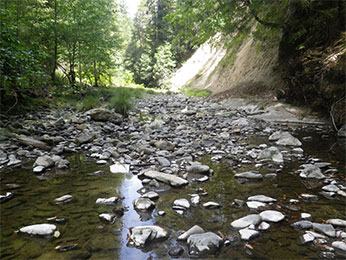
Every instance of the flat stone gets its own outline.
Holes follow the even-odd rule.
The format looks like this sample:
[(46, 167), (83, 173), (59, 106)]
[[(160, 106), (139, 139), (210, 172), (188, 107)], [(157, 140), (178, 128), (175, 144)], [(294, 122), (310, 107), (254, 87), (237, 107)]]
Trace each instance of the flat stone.
[(242, 240), (249, 240), (254, 238), (258, 236), (259, 234), (259, 232), (255, 230), (247, 228), (246, 228), (239, 230), (239, 234), (240, 234)]
[(165, 167), (169, 167), (171, 164), (169, 160), (163, 157), (158, 157), (155, 159), (159, 162), (160, 166)]
[(192, 257), (201, 257), (209, 255), (213, 255), (220, 249), (223, 244), (223, 239), (214, 233), (210, 232), (206, 232), (208, 233), (194, 234), (189, 236), (187, 240), (189, 255)]
[(270, 224), (266, 222), (262, 221), (264, 222), (261, 222), (258, 226), (258, 230), (264, 231), (269, 229), (270, 228)]
[(238, 173), (234, 175), (235, 178), (239, 178), (254, 179), (258, 180), (263, 179), (263, 178), (262, 174), (253, 172), (241, 172), (243, 173)]
[(46, 143), (35, 139), (31, 137), (28, 137), (24, 135), (15, 135), (16, 138), (19, 143), (29, 146), (32, 146), (49, 152), (50, 148)]
[(326, 239), (327, 237), (321, 234), (311, 231), (305, 231), (305, 233), (309, 234), (315, 237), (315, 238), (319, 238)]
[(20, 228), (19, 231), (19, 232), (24, 233), (31, 235), (48, 236), (49, 236), (53, 235), (57, 228), (55, 225), (51, 224), (34, 224), (36, 225), (32, 225)]
[(112, 197), (108, 198), (99, 198), (96, 200), (96, 204), (107, 205), (112, 205), (116, 204), (119, 200), (119, 198), (117, 197)]
[(0, 203), (4, 203), (4, 202), (8, 201), (13, 198), (14, 194), (12, 192), (8, 192), (4, 195), (0, 195)]
[(247, 204), (247, 206), (251, 209), (258, 209), (262, 207), (266, 207), (268, 205), (262, 202), (256, 201), (249, 201), (245, 203)]
[(190, 208), (190, 204), (188, 200), (183, 198), (184, 199), (178, 199), (173, 202), (173, 206), (176, 206), (181, 207), (186, 209)]
[(208, 176), (204, 176), (196, 180), (199, 182), (204, 182), (209, 180), (209, 177)]
[(318, 200), (318, 196), (317, 195), (307, 194), (304, 193), (300, 195), (302, 198), (302, 199), (310, 201), (316, 201)]
[(143, 175), (148, 178), (155, 179), (164, 183), (169, 184), (174, 187), (180, 187), (188, 184), (188, 181), (184, 179), (174, 175), (169, 174), (156, 171), (145, 171)]
[(284, 162), (283, 157), (283, 156), (280, 151), (277, 147), (272, 146), (272, 147), (267, 148), (260, 152), (260, 153), (257, 157), (257, 159), (271, 159), (274, 163), (278, 163), (279, 164)]
[(273, 210), (268, 210), (261, 212), (260, 215), (263, 221), (275, 222), (279, 222), (283, 220), (285, 217), (281, 212)]
[(172, 247), (168, 252), (169, 256), (171, 256), (173, 258), (178, 258), (184, 253), (184, 249), (182, 247), (176, 246), (174, 247)]
[(221, 208), (221, 205), (220, 204), (215, 202), (210, 201), (203, 204), (204, 209), (205, 208), (210, 209), (214, 209)]
[(85, 131), (86, 132), (81, 133), (80, 135), (76, 137), (75, 142), (78, 144), (82, 144), (91, 142), (95, 137), (95, 133), (93, 133)]
[(192, 163), (192, 165), (187, 167), (187, 169), (186, 167), (187, 172), (191, 173), (200, 174), (204, 174), (208, 175), (210, 171), (210, 167), (207, 165), (203, 165), (199, 163), (195, 162), (196, 163)]
[(129, 239), (134, 245), (138, 247), (142, 247), (151, 242), (167, 238), (169, 233), (162, 228), (158, 226), (138, 226), (136, 227), (130, 228), (130, 235)]
[(196, 225), (195, 225), (185, 232), (178, 237), (177, 240), (182, 241), (186, 241), (190, 235), (204, 233), (205, 231), (200, 226)]
[(301, 213), (301, 219), (306, 219), (311, 218), (311, 214), (307, 213)]
[(342, 241), (335, 241), (332, 243), (332, 247), (333, 247), (344, 252), (346, 252), (346, 243)]
[(150, 191), (146, 193), (141, 196), (143, 198), (148, 198), (152, 200), (157, 199), (159, 198), (159, 194), (158, 193), (153, 191)]
[(312, 226), (315, 231), (324, 233), (326, 235), (330, 237), (334, 237), (336, 236), (336, 232), (333, 226), (334, 225), (328, 224), (323, 224), (317, 223), (313, 223)]
[(151, 200), (148, 198), (143, 198), (141, 197), (139, 198), (134, 201), (134, 205), (135, 209), (140, 210), (144, 210), (142, 211), (149, 210), (155, 207), (156, 204)]
[(130, 165), (126, 164), (116, 163), (110, 166), (110, 171), (115, 174), (128, 174), (130, 170)]
[(248, 197), (248, 199), (246, 200), (251, 201), (256, 201), (268, 203), (272, 202), (276, 202), (277, 200), (271, 197), (263, 195), (257, 195), (253, 196)]
[(33, 167), (39, 166), (43, 166), (43, 167), (47, 168), (51, 167), (55, 165), (55, 162), (51, 156), (47, 155), (43, 155), (43, 156), (38, 157), (35, 162), (34, 161)]
[(309, 233), (305, 233), (302, 237), (302, 243), (304, 244), (309, 243), (313, 241), (314, 241), (315, 237), (311, 234)]
[(288, 138), (292, 136), (289, 132), (285, 131), (277, 131), (275, 132), (269, 136), (269, 140), (272, 141), (276, 141), (282, 138)]
[(300, 177), (303, 178), (307, 178), (322, 179), (326, 177), (322, 174), (322, 173), (320, 168), (315, 165), (311, 164), (307, 164), (303, 165), (304, 169), (302, 171), (301, 169)]
[(308, 229), (312, 228), (312, 222), (304, 220), (303, 221), (299, 221), (291, 224), (291, 227), (299, 229)]
[(329, 192), (336, 192), (340, 190), (340, 188), (335, 185), (331, 184), (329, 185), (324, 186), (323, 185), (322, 190)]
[(57, 204), (64, 204), (72, 201), (73, 200), (73, 196), (68, 194), (55, 199), (54, 202)]
[(231, 226), (234, 228), (238, 228), (240, 229), (248, 227), (250, 225), (255, 225), (259, 224), (262, 220), (261, 216), (258, 214), (252, 214), (248, 215), (239, 219), (235, 220), (231, 223)]
[(191, 200), (190, 198), (192, 204), (195, 205), (199, 204), (200, 200), (200, 196), (197, 194), (192, 194), (191, 196)]
[(332, 224), (333, 226), (346, 227), (346, 220), (340, 219), (329, 219), (325, 222), (328, 224)]

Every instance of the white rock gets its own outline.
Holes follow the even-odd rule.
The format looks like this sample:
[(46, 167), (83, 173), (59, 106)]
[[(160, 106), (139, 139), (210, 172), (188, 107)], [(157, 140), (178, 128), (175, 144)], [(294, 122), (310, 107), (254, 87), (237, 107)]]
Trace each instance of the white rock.
[(258, 208), (267, 206), (268, 205), (262, 202), (254, 201), (249, 201), (245, 203), (247, 204), (247, 206), (251, 209), (258, 209)]
[(266, 222), (262, 221), (264, 222), (261, 222), (258, 226), (258, 230), (260, 230), (264, 231), (269, 229), (270, 228), (270, 224)]
[(139, 247), (143, 246), (149, 242), (157, 240), (166, 238), (168, 237), (168, 233), (162, 228), (158, 226), (138, 226), (136, 227), (130, 228), (130, 241), (135, 244), (134, 245)]
[(216, 209), (221, 207), (221, 206), (220, 204), (215, 202), (210, 201), (203, 204), (204, 209), (205, 208), (210, 209)]
[(256, 225), (261, 222), (262, 219), (260, 215), (256, 214), (251, 214), (236, 220), (231, 223), (231, 226), (234, 228), (241, 228), (239, 229), (245, 228), (252, 224), (255, 225)]
[(306, 233), (305, 233), (302, 238), (302, 243), (305, 244), (313, 241), (315, 238), (312, 234)]
[(105, 213), (103, 213), (99, 215), (99, 217), (100, 219), (111, 223), (115, 220), (115, 216), (111, 214)]
[(159, 194), (158, 193), (153, 191), (150, 191), (146, 193), (141, 196), (143, 198), (148, 198), (152, 200), (154, 199), (158, 199), (159, 198)]
[(62, 203), (71, 201), (73, 198), (73, 196), (68, 194), (66, 195), (64, 195), (60, 197), (55, 199), (54, 202), (57, 203)]
[(199, 204), (200, 200), (200, 196), (197, 194), (192, 194), (191, 196), (191, 200), (190, 198), (192, 204), (195, 205)]
[(55, 225), (51, 224), (34, 224), (36, 225), (32, 225), (24, 227), (18, 230), (22, 233), (25, 233), (31, 235), (37, 235), (48, 236), (53, 235), (55, 230), (57, 229)]
[(175, 206), (182, 207), (187, 209), (190, 208), (190, 204), (188, 200), (186, 199), (178, 199), (173, 202), (173, 206)]
[(240, 230), (239, 231), (240, 235), (242, 240), (249, 240), (253, 238), (254, 238), (259, 235), (259, 232), (255, 230), (247, 228), (245, 228)]
[(346, 227), (346, 220), (340, 219), (329, 219), (325, 222), (328, 224), (332, 224), (334, 226)]
[(109, 198), (99, 198), (96, 200), (96, 204), (110, 205), (115, 204), (119, 201), (119, 198), (117, 197), (111, 197)]
[(276, 202), (277, 200), (271, 197), (270, 197), (263, 195), (257, 195), (253, 196), (248, 197), (248, 199), (246, 200), (251, 201), (256, 201), (269, 203), (272, 202)]
[(285, 217), (281, 212), (273, 210), (268, 210), (261, 212), (260, 215), (263, 221), (275, 222), (279, 222), (283, 220)]
[(311, 218), (311, 214), (307, 213), (301, 213), (301, 219), (306, 219)]
[(333, 247), (339, 250), (346, 252), (346, 243), (342, 241), (334, 241), (332, 244)]
[(115, 164), (110, 166), (110, 170), (112, 173), (119, 174), (128, 174), (130, 170), (130, 165), (126, 164), (116, 163)]
[(35, 167), (34, 166), (33, 172), (36, 173), (42, 173), (45, 169), (45, 167), (40, 165)]

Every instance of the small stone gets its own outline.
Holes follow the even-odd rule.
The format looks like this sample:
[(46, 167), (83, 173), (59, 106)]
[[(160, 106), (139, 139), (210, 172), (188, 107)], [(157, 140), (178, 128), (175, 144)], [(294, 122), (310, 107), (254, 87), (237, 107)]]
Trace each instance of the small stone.
[(304, 220), (303, 221), (299, 221), (291, 224), (291, 225), (293, 228), (304, 229), (308, 229), (312, 228), (312, 222)]
[(302, 239), (302, 243), (304, 244), (309, 243), (313, 241), (314, 241), (315, 237), (312, 235), (308, 233), (307, 233), (303, 235)]
[(269, 229), (270, 228), (270, 224), (266, 222), (262, 221), (264, 222), (261, 222), (258, 226), (258, 230), (264, 231)]
[(211, 232), (206, 232), (208, 233), (194, 234), (189, 236), (187, 240), (188, 247), (189, 251), (189, 255), (192, 257), (202, 257), (215, 254), (221, 247), (223, 244), (223, 239), (217, 235)]
[(191, 196), (191, 200), (190, 198), (192, 204), (195, 205), (199, 204), (200, 200), (200, 196), (197, 194), (192, 194)]
[(161, 216), (163, 216), (167, 213), (164, 211), (158, 211), (158, 215)]
[(35, 167), (34, 166), (33, 172), (36, 173), (42, 173), (45, 169), (45, 167), (40, 165)]
[(204, 209), (205, 208), (210, 209), (216, 209), (221, 207), (221, 206), (220, 204), (215, 202), (210, 201), (203, 204)]
[(263, 195), (257, 195), (253, 196), (248, 197), (248, 199), (246, 200), (251, 201), (255, 201), (268, 203), (272, 202), (276, 202), (277, 200), (271, 197), (270, 197)]
[(181, 247), (176, 246), (176, 247), (171, 248), (168, 253), (170, 257), (171, 256), (173, 258), (178, 258), (184, 253), (184, 249)]
[(328, 224), (332, 224), (334, 226), (346, 227), (346, 220), (338, 219), (329, 219), (325, 222)]
[(259, 180), (263, 179), (263, 178), (262, 174), (254, 172), (241, 172), (243, 173), (238, 173), (233, 176), (236, 178), (241, 178), (252, 179)]
[(252, 224), (255, 225), (259, 224), (261, 221), (262, 220), (260, 215), (256, 214), (251, 214), (236, 220), (231, 223), (231, 226), (234, 228), (241, 228), (239, 229), (245, 228)]
[(156, 204), (154, 202), (147, 198), (143, 198), (141, 197), (139, 198), (134, 201), (134, 205), (135, 209), (139, 210), (143, 210), (144, 211), (149, 210), (155, 207)]
[(12, 192), (8, 192), (4, 195), (0, 195), (0, 203), (4, 203), (4, 202), (8, 201), (13, 198), (14, 194)]
[(245, 228), (240, 230), (239, 231), (240, 235), (242, 240), (249, 240), (254, 238), (258, 236), (259, 234), (259, 232), (258, 231), (247, 228)]
[(279, 222), (283, 220), (285, 217), (281, 212), (273, 210), (268, 210), (261, 212), (260, 215), (263, 221), (275, 222)]
[(262, 202), (254, 201), (249, 201), (245, 203), (247, 204), (247, 206), (251, 209), (258, 209), (262, 207), (266, 207), (268, 205)]
[(103, 213), (99, 215), (99, 218), (104, 221), (111, 223), (115, 223), (114, 222), (116, 218), (116, 216), (112, 214), (104, 213)]
[(346, 243), (342, 241), (334, 241), (332, 244), (333, 247), (344, 252), (346, 252)]
[(173, 206), (176, 206), (181, 207), (186, 209), (190, 208), (190, 204), (188, 200), (186, 199), (178, 199), (173, 202)]
[(108, 198), (99, 198), (96, 200), (96, 204), (108, 205), (112, 205), (117, 203), (119, 200), (119, 198), (117, 197), (112, 197)]
[(130, 170), (130, 165), (126, 164), (116, 163), (115, 164), (110, 166), (110, 171), (115, 174), (128, 174)]
[(182, 241), (186, 241), (190, 235), (204, 233), (205, 231), (200, 227), (201, 226), (195, 225), (185, 232), (178, 237), (177, 240)]
[(158, 199), (159, 198), (159, 194), (153, 191), (150, 191), (146, 193), (141, 196), (143, 198), (148, 198), (152, 200)]
[(50, 236), (52, 236), (56, 230), (57, 228), (55, 225), (51, 224), (34, 224), (36, 225), (32, 225), (24, 227), (20, 229), (19, 228), (19, 232), (24, 233), (31, 235)]
[(321, 232), (330, 237), (334, 237), (336, 236), (336, 232), (333, 226), (334, 225), (328, 224), (323, 224), (317, 223), (313, 223), (313, 229), (316, 231)]
[(324, 186), (323, 185), (322, 190), (329, 192), (336, 192), (340, 190), (340, 188), (335, 185), (331, 184), (329, 185)]
[(73, 196), (68, 194), (55, 199), (54, 202), (57, 204), (65, 204), (71, 202), (73, 200)]
[(307, 213), (301, 213), (301, 219), (306, 219), (311, 218), (311, 214)]

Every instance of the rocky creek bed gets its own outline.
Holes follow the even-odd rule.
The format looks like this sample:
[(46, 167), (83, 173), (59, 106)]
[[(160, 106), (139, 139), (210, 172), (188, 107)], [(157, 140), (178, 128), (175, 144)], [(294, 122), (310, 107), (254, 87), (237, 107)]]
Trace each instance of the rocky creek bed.
[(103, 108), (81, 113), (70, 110), (43, 111), (0, 122), (13, 133), (0, 137), (1, 192), (0, 259), (160, 259), (197, 257), (227, 259), (279, 259), (324, 258), (331, 259), (344, 259), (346, 255), (346, 227), (345, 206), (346, 196), (344, 139), (337, 140), (327, 124), (310, 122), (302, 124), (273, 123), (267, 113), (249, 106), (233, 106), (226, 102), (215, 102), (175, 95), (156, 95), (137, 101), (136, 108), (127, 119)]

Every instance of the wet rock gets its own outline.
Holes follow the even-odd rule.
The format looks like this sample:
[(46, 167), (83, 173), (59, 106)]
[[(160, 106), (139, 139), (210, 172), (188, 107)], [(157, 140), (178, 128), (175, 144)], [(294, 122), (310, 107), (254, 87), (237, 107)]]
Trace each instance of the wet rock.
[(181, 207), (186, 209), (190, 208), (190, 204), (188, 200), (186, 199), (178, 199), (173, 202), (173, 207)]
[(38, 166), (34, 167), (33, 172), (36, 173), (42, 173), (45, 169), (45, 167), (40, 165), (41, 166)]
[(293, 136), (288, 132), (286, 131), (277, 131), (275, 132), (269, 136), (269, 140), (272, 141), (276, 141), (283, 138), (288, 138)]
[(100, 171), (96, 171), (91, 173), (87, 173), (88, 176), (99, 176), (107, 174), (104, 172), (106, 171), (98, 170)]
[(263, 178), (262, 174), (254, 172), (241, 172), (243, 173), (238, 173), (233, 176), (236, 178), (241, 178), (250, 179), (259, 180), (263, 179)]
[(311, 218), (311, 214), (307, 213), (301, 213), (301, 219), (306, 219)]
[(272, 202), (276, 202), (277, 200), (273, 198), (263, 195), (257, 195), (253, 196), (248, 197), (248, 199), (246, 200), (251, 201), (256, 201), (268, 203)]
[(299, 221), (291, 224), (291, 227), (299, 229), (308, 229), (312, 228), (312, 222), (304, 220), (303, 221)]
[(209, 180), (209, 177), (208, 176), (204, 176), (196, 180), (199, 182), (204, 182)]
[(98, 121), (105, 122), (109, 121), (115, 124), (120, 124), (123, 120), (123, 119), (122, 115), (116, 113), (104, 108), (96, 108), (86, 112), (86, 115), (90, 115), (91, 119), (95, 121)]
[(223, 242), (222, 238), (215, 234), (211, 232), (207, 232), (207, 233), (198, 234), (194, 234), (188, 237), (187, 241), (189, 253), (190, 256), (195, 257), (201, 257), (214, 254), (220, 249), (223, 244)]
[(107, 205), (112, 205), (116, 204), (119, 200), (119, 198), (117, 197), (112, 197), (108, 198), (99, 198), (96, 200), (96, 204)]
[(316, 201), (318, 200), (318, 196), (317, 195), (307, 194), (304, 193), (300, 195), (303, 200), (312, 201)]
[(159, 194), (153, 191), (150, 191), (146, 193), (141, 196), (143, 198), (148, 198), (152, 200), (158, 199), (159, 198)]
[(346, 227), (346, 220), (338, 219), (329, 219), (325, 222), (328, 224), (332, 224), (333, 226)]
[(149, 124), (149, 128), (154, 129), (158, 129), (162, 128), (165, 123), (164, 121), (157, 119), (155, 120)]
[(200, 226), (196, 225), (195, 225), (185, 232), (178, 237), (177, 240), (182, 241), (186, 241), (190, 235), (196, 234), (200, 234), (205, 232)]
[(148, 178), (155, 179), (164, 183), (169, 184), (174, 187), (180, 187), (188, 184), (188, 181), (184, 179), (177, 176), (160, 172), (156, 171), (147, 171), (143, 173), (144, 176)]
[(54, 202), (57, 204), (65, 204), (71, 202), (73, 200), (73, 196), (68, 194), (55, 199)]
[(259, 232), (255, 230), (247, 228), (246, 228), (239, 230), (239, 234), (240, 234), (242, 240), (249, 240), (254, 238), (258, 236), (259, 234)]
[(266, 222), (262, 221), (264, 222), (261, 222), (258, 226), (258, 230), (264, 231), (269, 229), (270, 228), (270, 224)]
[(173, 146), (175, 145), (167, 141), (156, 141), (154, 144), (157, 148), (162, 150), (173, 151), (175, 146)]
[(215, 202), (210, 201), (203, 204), (203, 206), (204, 208), (209, 209), (214, 209), (221, 208), (221, 205), (220, 204)]
[(69, 161), (65, 159), (61, 159), (56, 165), (58, 169), (68, 169), (69, 167), (70, 162)]
[(116, 218), (116, 216), (112, 214), (104, 213), (103, 213), (99, 215), (99, 218), (103, 221), (110, 223), (114, 223), (114, 222)]
[(277, 141), (276, 143), (277, 145), (288, 146), (301, 146), (302, 144), (298, 139), (294, 137), (288, 132), (284, 131), (285, 132), (280, 131), (273, 133), (269, 138), (269, 140), (274, 141), (278, 140)]
[(11, 154), (8, 158), (9, 158), (9, 162), (7, 164), (8, 167), (15, 166), (17, 166), (21, 164), (22, 162), (21, 160), (17, 159), (15, 155)]
[(305, 233), (302, 237), (302, 243), (304, 244), (309, 243), (313, 241), (314, 241), (315, 237), (311, 234), (309, 233)]
[(176, 247), (171, 248), (168, 252), (169, 256), (171, 256), (173, 258), (178, 258), (184, 253), (184, 249), (181, 247), (176, 246)]
[(250, 209), (254, 209), (254, 210), (258, 209), (262, 207), (266, 207), (268, 205), (262, 202), (256, 201), (249, 201), (245, 203), (247, 204), (247, 205)]
[(300, 177), (304, 178), (308, 178), (321, 179), (325, 178), (325, 177), (322, 173), (320, 168), (315, 165), (311, 164), (304, 164), (306, 165), (301, 165), (305, 168), (301, 170)]
[(322, 190), (329, 192), (336, 192), (341, 189), (335, 185), (331, 184), (329, 185), (324, 186), (323, 185)]
[(259, 214), (261, 217), (263, 221), (275, 222), (279, 222), (282, 221), (285, 217), (281, 212), (273, 210), (267, 210), (265, 211), (264, 211)]
[(336, 236), (336, 232), (333, 226), (334, 225), (328, 224), (323, 224), (317, 223), (313, 223), (312, 226), (315, 231), (324, 233), (326, 235), (330, 237), (334, 237)]
[(167, 213), (164, 211), (158, 211), (158, 215), (161, 216), (163, 216)]
[(318, 239), (319, 238), (326, 239), (327, 237), (321, 234), (311, 231), (305, 231), (306, 234), (310, 234), (310, 235), (315, 236), (313, 237)]
[(115, 174), (128, 174), (130, 170), (130, 165), (126, 164), (116, 163), (115, 164), (110, 166), (110, 171)]
[(200, 200), (200, 196), (197, 194), (192, 194), (191, 196), (191, 200), (190, 198), (192, 204), (195, 205), (199, 204)]
[(3, 203), (8, 201), (13, 198), (14, 194), (12, 192), (8, 192), (4, 195), (0, 195), (0, 203)]
[(340, 250), (344, 252), (346, 252), (346, 243), (343, 241), (335, 241), (332, 243), (332, 247), (334, 247), (336, 249)]
[(36, 225), (32, 225), (20, 228), (19, 231), (19, 232), (24, 233), (30, 235), (48, 236), (52, 236), (57, 229), (57, 228), (55, 225), (51, 224), (34, 224)]
[(195, 162), (190, 165), (192, 166), (189, 166), (185, 169), (190, 173), (200, 174), (204, 174), (208, 175), (209, 173), (210, 167), (208, 165), (204, 165), (197, 162)]
[(231, 226), (234, 228), (238, 228), (240, 229), (245, 228), (251, 225), (258, 225), (262, 220), (261, 216), (257, 214), (251, 214), (236, 220), (231, 223)]
[(150, 210), (155, 207), (156, 204), (151, 200), (149, 198), (145, 198), (141, 197), (134, 201), (134, 205), (135, 209), (142, 211)]
[(158, 226), (139, 226), (137, 227), (130, 228), (130, 236), (129, 238), (131, 243), (137, 247), (142, 247), (151, 242), (167, 238), (169, 233), (162, 228)]
[(79, 245), (75, 244), (66, 244), (64, 245), (60, 245), (55, 247), (54, 249), (59, 252), (66, 252), (74, 249)]
[(47, 155), (43, 155), (43, 156), (38, 157), (34, 163), (33, 166), (34, 167), (38, 166), (42, 166), (46, 168), (53, 167), (55, 164), (55, 162), (51, 156)]
[(274, 163), (278, 163), (279, 164), (284, 162), (283, 157), (283, 156), (280, 151), (277, 147), (272, 146), (262, 151), (261, 152), (258, 156), (257, 158), (260, 159), (271, 159)]

